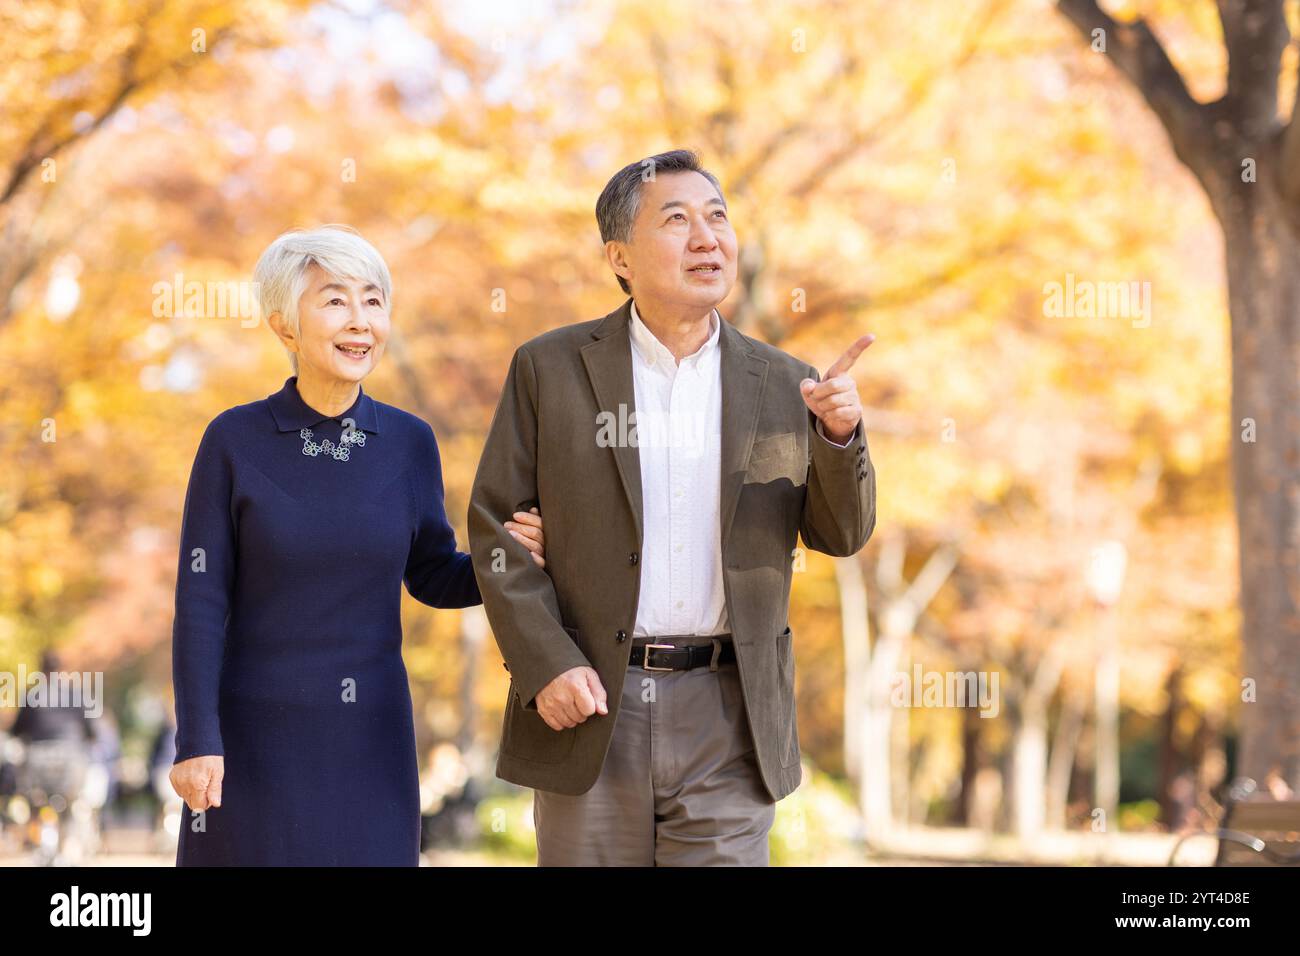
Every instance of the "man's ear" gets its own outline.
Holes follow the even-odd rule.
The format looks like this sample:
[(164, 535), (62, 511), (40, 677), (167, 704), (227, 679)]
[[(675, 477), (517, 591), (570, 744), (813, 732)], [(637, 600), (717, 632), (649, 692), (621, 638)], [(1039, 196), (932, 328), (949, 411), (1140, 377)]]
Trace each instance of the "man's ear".
[(611, 240), (605, 243), (605, 254), (610, 265), (615, 274), (630, 283), (632, 276), (632, 271), (626, 255), (626, 244), (616, 240)]

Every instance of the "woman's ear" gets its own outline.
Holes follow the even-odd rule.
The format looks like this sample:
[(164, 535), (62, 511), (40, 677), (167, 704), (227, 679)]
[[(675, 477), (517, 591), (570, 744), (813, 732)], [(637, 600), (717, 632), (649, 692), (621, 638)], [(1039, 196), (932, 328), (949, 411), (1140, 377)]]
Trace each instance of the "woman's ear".
[(283, 314), (277, 311), (270, 314), (267, 318), (268, 324), (289, 352), (294, 353), (298, 352), (298, 343)]

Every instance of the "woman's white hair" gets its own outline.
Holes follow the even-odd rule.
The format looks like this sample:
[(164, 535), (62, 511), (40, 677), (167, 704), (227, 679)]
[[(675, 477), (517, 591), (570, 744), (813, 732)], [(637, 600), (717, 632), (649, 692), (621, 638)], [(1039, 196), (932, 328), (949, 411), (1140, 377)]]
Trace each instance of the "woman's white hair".
[[(391, 309), (391, 275), (381, 254), (352, 227), (340, 224), (328, 224), (317, 228), (292, 230), (277, 237), (259, 257), (254, 273), (262, 316), (279, 311), (296, 336), (299, 332), (298, 302), (306, 287), (308, 271), (313, 262), (334, 278), (363, 280), (374, 284), (383, 292), (385, 304)], [(296, 354), (289, 352), (289, 358), (295, 374), (299, 371)]]

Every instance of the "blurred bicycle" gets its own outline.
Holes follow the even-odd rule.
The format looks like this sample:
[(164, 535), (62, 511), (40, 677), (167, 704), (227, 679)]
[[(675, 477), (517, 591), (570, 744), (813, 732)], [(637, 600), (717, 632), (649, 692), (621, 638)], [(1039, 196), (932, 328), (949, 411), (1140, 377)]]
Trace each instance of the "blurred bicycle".
[[(4, 752), (8, 789), (13, 790), (7, 800), (4, 816), (20, 831), (23, 848), (32, 851), (39, 865), (81, 865), (97, 853), (101, 845), (100, 816), (110, 790), (110, 768), (106, 752), (99, 742), (95, 726), (80, 707), (56, 706), (23, 706), (10, 730)], [(47, 651), (42, 660), (42, 669), (52, 674), (60, 670), (57, 655)]]
[(18, 826), (23, 838), (23, 848), (33, 852), (38, 866), (82, 865), (98, 852), (100, 845), (100, 812), (107, 796), (108, 768), (93, 762), (88, 742), (70, 739), (25, 741), (14, 739), (8, 743), (8, 756), (14, 769), (15, 793), (10, 796), (6, 816)]

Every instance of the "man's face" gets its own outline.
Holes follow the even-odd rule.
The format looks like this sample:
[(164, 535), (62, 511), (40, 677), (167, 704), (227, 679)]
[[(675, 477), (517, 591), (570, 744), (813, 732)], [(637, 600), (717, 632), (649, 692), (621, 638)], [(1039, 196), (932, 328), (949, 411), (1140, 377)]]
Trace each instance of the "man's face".
[(655, 302), (671, 307), (691, 307), (706, 312), (724, 299), (735, 283), (737, 268), (737, 241), (724, 204), (713, 184), (698, 172), (663, 173), (654, 180), (643, 183), (638, 212), (633, 226), (631, 243), (607, 243), (607, 254), (616, 273), (628, 281), (638, 302)]

